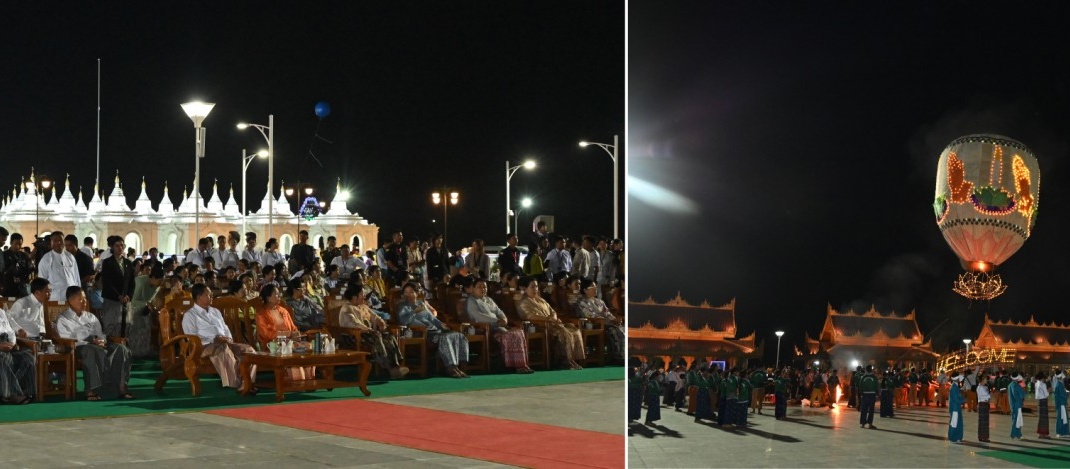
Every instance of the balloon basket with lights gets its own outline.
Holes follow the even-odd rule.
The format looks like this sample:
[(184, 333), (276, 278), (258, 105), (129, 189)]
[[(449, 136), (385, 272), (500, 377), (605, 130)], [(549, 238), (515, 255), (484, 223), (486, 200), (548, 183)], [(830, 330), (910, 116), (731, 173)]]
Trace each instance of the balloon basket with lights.
[(1001, 295), (1007, 289), (1007, 285), (1003, 284), (999, 275), (985, 271), (964, 272), (959, 276), (953, 287), (953, 291), (971, 300), (986, 301), (991, 300)]

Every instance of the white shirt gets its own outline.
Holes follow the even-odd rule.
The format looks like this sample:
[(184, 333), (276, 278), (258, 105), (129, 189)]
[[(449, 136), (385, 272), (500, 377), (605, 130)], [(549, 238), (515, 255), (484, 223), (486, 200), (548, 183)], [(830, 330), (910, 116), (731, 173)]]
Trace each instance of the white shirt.
[(979, 384), (976, 388), (978, 402), (989, 402), (991, 398), (991, 395), (989, 391), (988, 386), (983, 384)]
[(37, 337), (46, 331), (44, 319), (44, 306), (32, 294), (24, 297), (16, 301), (11, 307), (8, 313), (8, 317), (17, 324), (20, 328), (24, 329), (29, 337)]
[(1038, 380), (1034, 384), (1035, 395), (1036, 399), (1040, 400), (1048, 398), (1049, 392), (1046, 383), (1042, 381)]
[(253, 249), (249, 249), (247, 248), (242, 251), (241, 255), (241, 259), (245, 260), (251, 265), (253, 262), (260, 263), (263, 265), (261, 259), (262, 259), (262, 255), (260, 251)]
[(504, 313), (489, 297), (485, 296), (481, 298), (471, 295), (466, 299), (465, 310), (469, 320), (475, 323), (496, 325), (501, 320), (507, 319)]
[(88, 338), (92, 336), (104, 338), (104, 334), (101, 325), (96, 316), (88, 311), (84, 311), (80, 316), (72, 310), (68, 309), (57, 318), (56, 328), (58, 335), (63, 338), (71, 339), (75, 339), (79, 345), (86, 343)]
[(590, 252), (583, 248), (579, 248), (576, 252), (572, 262), (573, 265), (571, 273), (579, 276), (583, 278), (591, 278), (591, 257)]
[(273, 266), (279, 263), (285, 263), (285, 256), (280, 252), (272, 252), (268, 251), (263, 253), (261, 257), (263, 261), (262, 266), (272, 265)]
[(216, 337), (221, 336), (232, 338), (229, 328), (227, 327), (219, 310), (210, 306), (207, 311), (194, 303), (192, 308), (185, 312), (182, 322), (182, 329), (185, 334), (197, 335), (201, 340), (203, 345), (207, 345), (213, 343)]
[(234, 249), (228, 249), (220, 253), (221, 259), (220, 258), (221, 267), (237, 267), (240, 258), (240, 254)]
[(221, 263), (222, 259), (222, 255), (220, 250), (216, 248), (212, 248), (208, 250), (208, 255), (213, 258), (217, 267)]
[(12, 320), (10, 316), (1, 309), (0, 310), (0, 334), (7, 333), (9, 338), (8, 343), (16, 343), (16, 332), (20, 329), (19, 325)]
[(196, 249), (189, 252), (185, 259), (185, 263), (191, 263), (199, 267), (203, 267), (204, 259), (209, 256), (208, 252), (206, 251), (203, 252)]
[(59, 253), (51, 250), (43, 256), (38, 266), (38, 276), (47, 279), (50, 283), (52, 287), (52, 293), (49, 300), (56, 301), (65, 301), (66, 289), (70, 286), (80, 286), (81, 284), (78, 274), (77, 265), (73, 255), (64, 250)]
[(359, 267), (363, 268), (363, 264), (360, 259), (351, 256), (343, 258), (341, 255), (332, 260), (331, 265), (335, 265), (339, 266), (339, 272), (341, 277), (348, 277)]
[(87, 254), (90, 258), (94, 258), (95, 257), (95, 253), (94, 253), (92, 248), (88, 246), (83, 246), (79, 249), (83, 252)]

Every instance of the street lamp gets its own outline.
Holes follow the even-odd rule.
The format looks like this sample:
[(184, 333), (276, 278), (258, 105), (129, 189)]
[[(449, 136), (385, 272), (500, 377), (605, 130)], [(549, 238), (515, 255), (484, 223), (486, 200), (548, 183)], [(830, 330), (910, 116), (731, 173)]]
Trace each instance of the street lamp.
[(525, 197), (522, 201), (522, 206), (516, 211), (514, 219), (514, 226), (513, 233), (519, 233), (518, 227), (518, 223), (520, 218), (520, 213), (522, 213), (523, 209), (530, 207), (532, 204), (531, 198)]
[(199, 173), (200, 159), (205, 156), (205, 142), (206, 130), (202, 125), (203, 121), (214, 107), (215, 103), (206, 103), (198, 101), (184, 103), (181, 106), (187, 115), (193, 122), (195, 129), (195, 178), (194, 182), (195, 202), (195, 235), (197, 240), (200, 240), (199, 231), (200, 194), (199, 191)]
[(779, 370), (780, 347), (781, 340), (782, 336), (786, 333), (783, 331), (776, 331), (775, 334), (776, 335), (778, 339), (777, 344), (777, 353), (775, 370)]
[[(457, 205), (459, 201), (459, 192), (455, 191), (448, 191), (444, 186), (440, 192), (434, 192), (431, 194), (433, 204), (437, 205), (441, 204), (443, 208), (443, 246), (447, 246), (446, 242), (448, 229), (448, 205)], [(446, 203), (445, 197), (448, 192), (449, 203)]]
[(27, 191), (33, 191), (35, 199), (35, 232), (34, 239), (36, 240), (40, 234), (39, 223), (39, 211), (41, 195), (41, 191), (49, 189), (52, 185), (51, 179), (43, 175), (38, 178), (34, 176), (33, 171), (31, 171), (31, 176), (24, 184)]
[(966, 347), (966, 352), (968, 356), (969, 351), (969, 347), (972, 340), (967, 338), (968, 339), (963, 339), (963, 343), (964, 343)]
[[(297, 238), (294, 239), (300, 239), (301, 223), (302, 214), (304, 203), (303, 199), (297, 203)], [(305, 184), (303, 190), (306, 197), (311, 196), (314, 191), (313, 186)], [(294, 186), (298, 186), (302, 184), (299, 182), (285, 189), (285, 193), (288, 197), (294, 195)]]
[(247, 189), (246, 177), (248, 168), (255, 157), (264, 158), (268, 156), (268, 152), (266, 150), (262, 150), (252, 155), (246, 155), (246, 149), (242, 149), (242, 164), (243, 168), (242, 175), (242, 237), (247, 231), (247, 226), (246, 219), (248, 210), (246, 201)]
[(613, 163), (614, 183), (614, 192), (613, 196), (614, 212), (614, 238), (618, 238), (619, 216), (618, 183), (619, 185), (618, 161), (618, 135), (614, 135), (613, 145), (601, 143), (583, 141), (579, 142), (579, 147), (586, 147), (589, 145), (594, 145), (598, 146), (607, 152), (612, 159)]
[(274, 213), (273, 208), (274, 197), (273, 190), (273, 170), (274, 148), (273, 142), (274, 140), (274, 121), (272, 113), (268, 119), (268, 126), (258, 124), (238, 123), (236, 128), (243, 130), (249, 127), (256, 128), (267, 142), (268, 146), (267, 150), (268, 154), (268, 207), (269, 213), (268, 240), (273, 236), (273, 217)]
[(510, 220), (511, 209), (510, 198), (510, 184), (511, 178), (520, 168), (524, 168), (528, 170), (534, 169), (536, 165), (535, 161), (529, 159), (520, 165), (510, 166), (508, 159), (505, 163), (506, 200), (506, 234), (510, 233), (511, 226), (509, 222)]

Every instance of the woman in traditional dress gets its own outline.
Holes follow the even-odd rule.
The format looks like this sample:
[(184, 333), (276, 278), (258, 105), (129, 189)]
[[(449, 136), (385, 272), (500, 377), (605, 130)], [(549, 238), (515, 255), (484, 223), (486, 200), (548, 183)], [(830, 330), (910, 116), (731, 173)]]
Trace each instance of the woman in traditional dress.
[(948, 440), (952, 443), (959, 443), (963, 440), (964, 432), (963, 428), (964, 422), (962, 411), (964, 400), (962, 385), (964, 377), (962, 374), (956, 373), (951, 378), (951, 385), (948, 406), (950, 417), (948, 432)]
[(597, 297), (597, 285), (591, 280), (583, 279), (581, 288), (585, 296), (575, 304), (574, 311), (577, 317), (590, 319), (595, 318), (605, 319), (605, 333), (609, 339), (609, 347), (612, 358), (623, 361), (625, 344), (623, 327), (615, 316), (610, 311), (602, 299)]
[(430, 341), (437, 346), (439, 357), (446, 366), (446, 373), (453, 378), (465, 378), (469, 376), (458, 368), (462, 362), (467, 362), (469, 349), (467, 337), (463, 334), (451, 330), (437, 318), (437, 311), (425, 301), (417, 298), (417, 290), (420, 286), (411, 282), (405, 284), (402, 290), (403, 298), (397, 309), (398, 321), (400, 325), (425, 327)]
[(555, 337), (555, 352), (562, 367), (577, 370), (583, 368), (575, 361), (585, 359), (585, 352), (581, 332), (574, 324), (565, 324), (558, 318), (557, 314), (539, 294), (538, 283), (533, 277), (523, 277), (518, 284), (524, 289), (524, 297), (517, 303), (517, 310), (522, 319), (529, 320), (547, 321), (547, 331)]
[(130, 301), (131, 321), (127, 337), (127, 344), (132, 356), (136, 358), (142, 358), (151, 356), (158, 351), (152, 347), (151, 332), (152, 322), (156, 320), (156, 316), (152, 314), (153, 310), (147, 310), (149, 303), (154, 297), (159, 289), (164, 277), (163, 269), (146, 266), (134, 280), (135, 286)]
[(533, 372), (528, 365), (528, 358), (527, 339), (523, 330), (519, 328), (509, 328), (507, 319), (503, 310), (487, 296), (488, 288), (487, 281), (481, 278), (477, 278), (465, 303), (464, 314), (467, 320), (476, 324), (488, 324), (492, 335), (500, 344), (504, 361), (506, 367), (516, 369), (516, 373), (529, 374)]
[(310, 298), (306, 296), (306, 289), (305, 284), (301, 279), (297, 279), (290, 283), (290, 296), (287, 300), (287, 304), (293, 312), (293, 322), (302, 330), (312, 329), (321, 327), (324, 323), (324, 314), (321, 308), (313, 302)]
[(989, 442), (989, 426), (991, 393), (989, 389), (989, 382), (987, 374), (979, 371), (974, 375), (977, 376), (977, 385), (974, 389), (977, 397), (978, 429), (978, 441), (983, 442)]
[(1044, 372), (1039, 372), (1035, 377), (1034, 387), (1035, 397), (1038, 404), (1038, 424), (1037, 429), (1038, 437), (1042, 439), (1050, 439), (1049, 430), (1048, 408), (1049, 398), (1049, 392), (1046, 380), (1047, 376)]
[(694, 402), (694, 419), (696, 423), (702, 420), (715, 420), (711, 399), (711, 388), (713, 385), (713, 381), (710, 375), (709, 364), (703, 362), (699, 367), (694, 379), (696, 391)]
[[(301, 334), (291, 317), (291, 312), (281, 305), (281, 297), (278, 287), (271, 285), (265, 285), (259, 294), (263, 303), (256, 311), (255, 315), (258, 342), (261, 350), (268, 350), (268, 343), (274, 341), (281, 335), (286, 336), (295, 341), (294, 346), (302, 345), (307, 347), (307, 343), (298, 342)], [(286, 367), (287, 378), (291, 380), (298, 380), (313, 379), (315, 375), (314, 367)]]
[(628, 421), (632, 422), (637, 420), (641, 417), (643, 397), (643, 379), (638, 369), (633, 367), (630, 371), (628, 375)]
[[(361, 342), (371, 349), (371, 357), (381, 368), (389, 370), (392, 379), (400, 379), (408, 373), (409, 369), (400, 365), (402, 358), (397, 338), (387, 330), (387, 324), (366, 304), (362, 288), (346, 289), (344, 296), (348, 302), (340, 308), (338, 322), (341, 327), (348, 328), (360, 329)], [(350, 345), (355, 345), (349, 335), (342, 337), (351, 341)]]
[(663, 376), (660, 369), (654, 369), (646, 380), (646, 388), (644, 392), (644, 399), (647, 406), (647, 414), (644, 423), (647, 426), (654, 426), (655, 421), (660, 420), (661, 416), (660, 410), (661, 404), (659, 399), (662, 393), (660, 379)]
[(1068, 414), (1067, 403), (1068, 393), (1065, 384), (1065, 375), (1062, 371), (1057, 369), (1053, 377), (1053, 383), (1054, 407), (1056, 414), (1055, 418), (1056, 422), (1056, 437), (1061, 438), (1070, 437), (1070, 423)]
[(1007, 387), (1008, 399), (1011, 411), (1011, 430), (1010, 437), (1013, 439), (1022, 439), (1023, 415), (1022, 411), (1025, 395), (1025, 391), (1022, 386), (1023, 378), (1019, 372), (1015, 371), (1010, 382)]

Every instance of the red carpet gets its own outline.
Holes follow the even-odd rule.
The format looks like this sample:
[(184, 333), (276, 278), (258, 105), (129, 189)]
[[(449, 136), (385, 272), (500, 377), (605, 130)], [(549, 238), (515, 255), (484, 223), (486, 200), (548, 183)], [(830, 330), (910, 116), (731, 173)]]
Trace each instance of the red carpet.
[(244, 419), (422, 450), (511, 465), (530, 467), (595, 467), (618, 468), (624, 467), (625, 440), (623, 434), (618, 435), (530, 423), (353, 399), (327, 402), (261, 406), (210, 411), (211, 414)]

